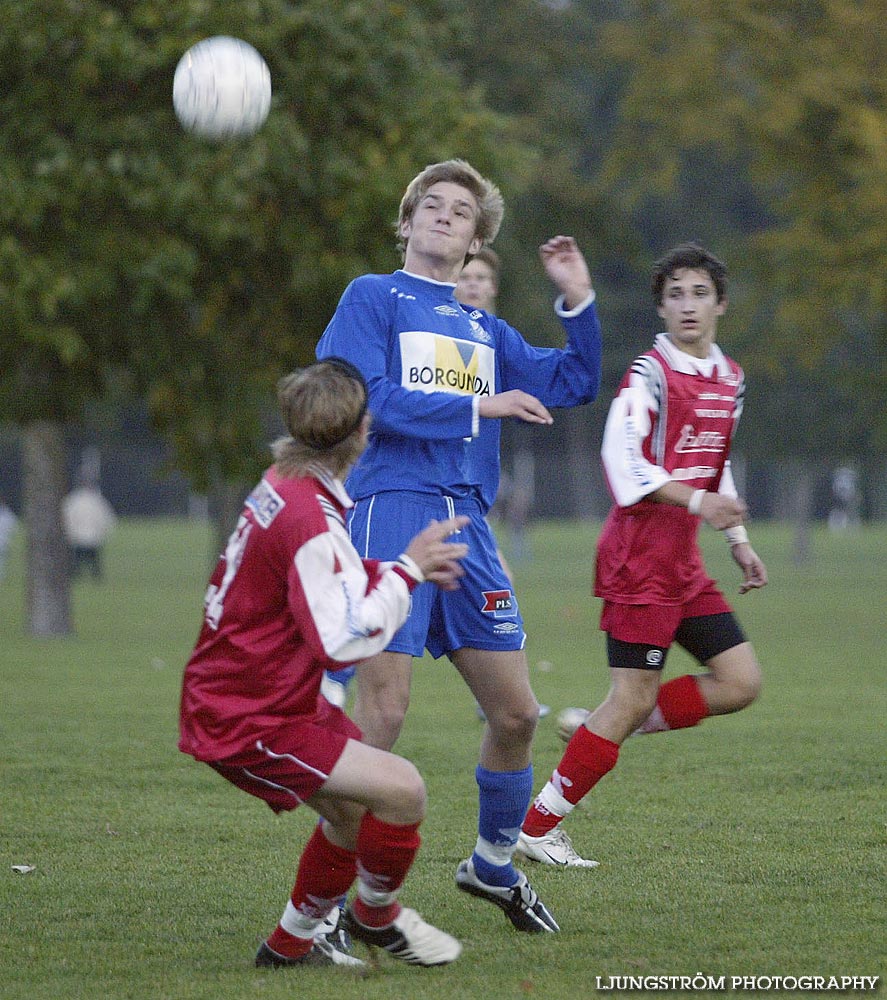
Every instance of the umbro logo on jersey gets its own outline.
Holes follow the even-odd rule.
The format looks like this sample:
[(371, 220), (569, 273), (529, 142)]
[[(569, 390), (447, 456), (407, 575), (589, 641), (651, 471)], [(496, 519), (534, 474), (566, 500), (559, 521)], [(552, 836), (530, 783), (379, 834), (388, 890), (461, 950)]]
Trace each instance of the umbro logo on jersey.
[(446, 304), (435, 306), (434, 310), (437, 314), (448, 316), (458, 316), (462, 315), (462, 311)]

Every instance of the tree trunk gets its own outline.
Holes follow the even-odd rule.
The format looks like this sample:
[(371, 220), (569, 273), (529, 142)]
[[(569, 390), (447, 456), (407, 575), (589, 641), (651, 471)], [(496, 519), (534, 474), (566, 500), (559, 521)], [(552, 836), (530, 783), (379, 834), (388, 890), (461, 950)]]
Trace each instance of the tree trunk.
[(47, 420), (38, 420), (24, 426), (22, 438), (23, 470), (23, 511), (27, 535), (26, 604), (27, 625), (31, 635), (38, 637), (59, 637), (73, 634), (71, 615), (68, 548), (64, 534), (62, 520), (62, 501), (67, 488), (64, 431), (60, 423)]
[(214, 567), (221, 553), (225, 551), (229, 537), (236, 527), (245, 500), (252, 486), (244, 481), (233, 482), (216, 479), (210, 489), (208, 495), (208, 508), (212, 529), (212, 541), (211, 566)]

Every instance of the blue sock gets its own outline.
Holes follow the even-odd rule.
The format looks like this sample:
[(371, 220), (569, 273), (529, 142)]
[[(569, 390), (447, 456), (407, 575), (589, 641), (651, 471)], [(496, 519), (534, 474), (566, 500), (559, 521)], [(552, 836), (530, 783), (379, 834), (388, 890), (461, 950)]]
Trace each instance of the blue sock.
[(356, 668), (352, 665), (336, 670), (328, 670), (327, 673), (330, 678), (344, 687), (348, 685), (354, 676)]
[(476, 770), (476, 779), (479, 789), (478, 843), (472, 856), (473, 865), (479, 878), (490, 885), (511, 886), (518, 880), (518, 874), (511, 861), (520, 829), (532, 795), (533, 771), (531, 765), (521, 771), (494, 772), (478, 766)]

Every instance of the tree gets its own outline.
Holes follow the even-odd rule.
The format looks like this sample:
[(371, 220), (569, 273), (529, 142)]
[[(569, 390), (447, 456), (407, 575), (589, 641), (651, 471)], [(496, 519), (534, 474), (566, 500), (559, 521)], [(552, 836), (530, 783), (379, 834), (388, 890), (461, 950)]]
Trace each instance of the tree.
[[(732, 302), (726, 334), (752, 377), (752, 403), (743, 421), (742, 444), (753, 455), (809, 458), (816, 453), (871, 461), (887, 449), (887, 417), (882, 403), (887, 387), (887, 174), (887, 105), (884, 76), (887, 23), (884, 1), (820, 0), (803, 4), (744, 0), (726, 5), (712, 0), (628, 0), (608, 5), (522, 0), (475, 5), (450, 0), (473, 25), (462, 38), (460, 61), (467, 80), (482, 87), (494, 107), (517, 116), (537, 149), (536, 170), (506, 222), (500, 243), (507, 265), (501, 301), (526, 329), (546, 329), (547, 318), (538, 311), (545, 297), (525, 250), (553, 219), (578, 234), (590, 249), (605, 327), (604, 392), (610, 390), (629, 357), (649, 342), (655, 317), (645, 294), (650, 261), (668, 246), (691, 237), (710, 245), (731, 263)], [(787, 427), (783, 416), (793, 401), (802, 405), (797, 427)], [(587, 416), (596, 437), (602, 408), (591, 407)]]
[[(0, 308), (9, 329), (0, 342), (0, 416), (22, 426), (26, 451), (56, 460), (28, 465), (25, 520), (30, 539), (29, 590), (37, 604), (54, 594), (52, 615), (30, 608), (30, 628), (37, 634), (64, 634), (71, 629), (66, 575), (56, 559), (37, 558), (60, 534), (60, 448), (48, 452), (39, 442), (60, 434), (122, 369), (148, 394), (153, 413), (176, 444), (179, 460), (200, 486), (234, 476), (261, 461), (260, 413), (281, 372), (307, 359), (343, 284), (359, 270), (390, 263), (396, 201), (406, 180), (431, 159), (460, 153), (506, 178), (523, 155), (504, 118), (490, 113), (439, 60), (428, 23), (410, 5), (319, 0), (205, 4), (195, 0), (169, 5), (139, 0), (124, 5), (92, 0), (0, 0), (4, 31), (0, 44)], [(257, 46), (271, 66), (274, 94), (271, 117), (252, 141), (213, 146), (182, 134), (170, 103), (172, 72), (181, 53), (198, 38), (217, 33), (239, 34)]]
[[(745, 286), (740, 304), (749, 332), (744, 350), (750, 364), (772, 373), (795, 366), (808, 373), (835, 379), (838, 391), (852, 391), (875, 420), (873, 428), (883, 448), (887, 443), (887, 417), (875, 401), (884, 397), (887, 375), (882, 365), (887, 339), (887, 186), (883, 165), (887, 152), (887, 88), (881, 71), (887, 55), (887, 10), (883, 2), (861, 4), (852, 0), (820, 0), (802, 5), (741, 0), (735, 4), (672, 2), (664, 4), (652, 1), (634, 4), (634, 17), (611, 22), (601, 37), (602, 49), (633, 70), (620, 99), (622, 122), (608, 157), (603, 176), (637, 205), (650, 196), (674, 197), (690, 155), (704, 156), (712, 167), (711, 184), (699, 192), (707, 198), (723, 177), (723, 164), (751, 180), (756, 204), (749, 230), (737, 233), (732, 245)], [(848, 369), (847, 343), (861, 348)], [(655, 157), (638, 155), (642, 149), (655, 149)]]

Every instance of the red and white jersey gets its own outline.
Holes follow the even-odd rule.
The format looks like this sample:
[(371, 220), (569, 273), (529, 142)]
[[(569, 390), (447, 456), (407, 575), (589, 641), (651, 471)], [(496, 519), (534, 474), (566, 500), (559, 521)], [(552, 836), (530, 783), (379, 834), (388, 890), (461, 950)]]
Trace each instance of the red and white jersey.
[(211, 577), (206, 595), (204, 620), (197, 642), (185, 670), (180, 710), (180, 749), (203, 761), (217, 761), (243, 751), (293, 718), (314, 716), (324, 668), (338, 668), (381, 652), (408, 615), (411, 592), (418, 582), (404, 565), (361, 559), (350, 541), (343, 516), (351, 503), (342, 484), (319, 469), (302, 478), (280, 478), (272, 466), (246, 500), (244, 510)]
[(696, 595), (709, 581), (697, 543), (699, 519), (685, 508), (644, 499), (667, 482), (677, 480), (695, 488), (737, 496), (729, 466), (729, 449), (743, 405), (745, 385), (743, 370), (714, 344), (708, 357), (700, 360), (676, 348), (665, 333), (658, 335), (652, 350), (634, 360), (611, 406), (603, 436), (602, 457), (608, 484), (616, 502), (605, 523), (598, 543), (595, 594), (617, 603), (679, 605)]

